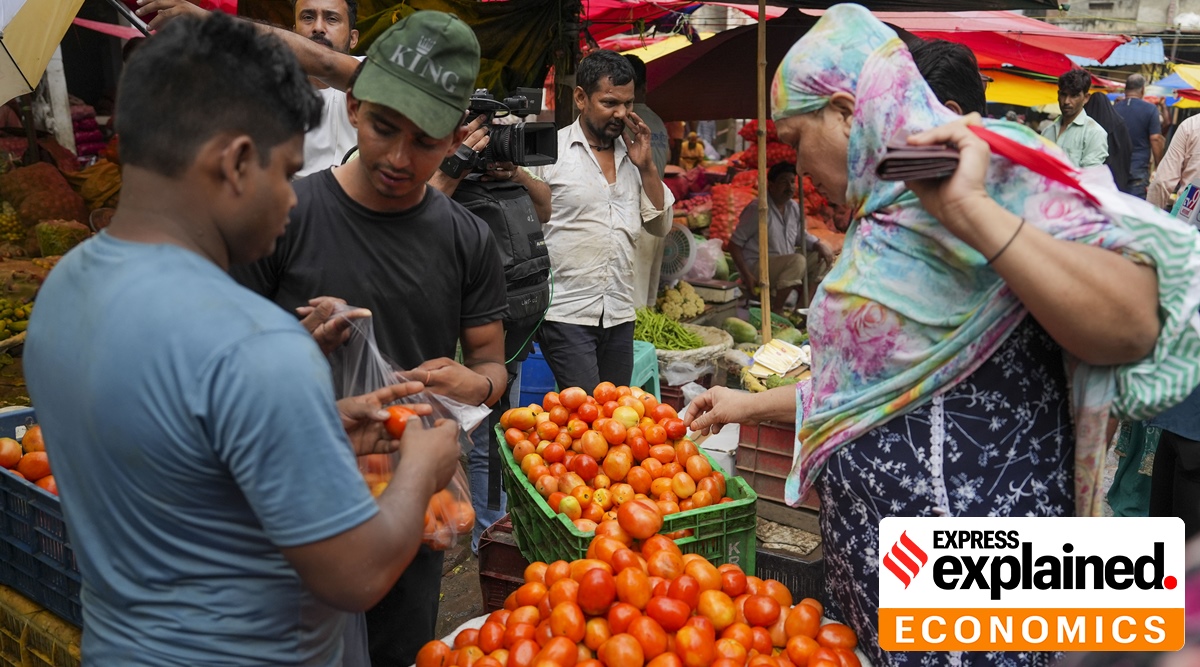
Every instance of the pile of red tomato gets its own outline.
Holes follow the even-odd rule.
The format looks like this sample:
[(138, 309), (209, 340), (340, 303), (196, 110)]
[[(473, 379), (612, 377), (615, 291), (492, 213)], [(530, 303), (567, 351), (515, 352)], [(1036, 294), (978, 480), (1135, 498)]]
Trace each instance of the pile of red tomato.
[(858, 641), (853, 629), (840, 623), (823, 623), (823, 605), (810, 597), (794, 605), (790, 591), (778, 581), (745, 575), (738, 565), (714, 566), (699, 555), (682, 553), (674, 541), (657, 534), (638, 544), (628, 535), (605, 535), (593, 539), (585, 560), (532, 563), (524, 572), (524, 584), (508, 597), (503, 608), (491, 614), (481, 628), (464, 630), (455, 637), (452, 647), (438, 640), (427, 643), (417, 655), (416, 667), (727, 667), (857, 667), (861, 664), (854, 651)]
[[(591, 533), (604, 521), (618, 520), (635, 536), (646, 537), (658, 531), (664, 516), (733, 500), (726, 496), (726, 479), (722, 472), (713, 470), (709, 460), (700, 453), (695, 443), (686, 438), (686, 428), (673, 407), (658, 402), (653, 395), (636, 387), (621, 387), (602, 381), (589, 396), (582, 388), (572, 387), (546, 394), (542, 404), (508, 410), (499, 418), (505, 439), (524, 475), (555, 512), (565, 515), (581, 532)], [(668, 537), (684, 537), (683, 531)]]

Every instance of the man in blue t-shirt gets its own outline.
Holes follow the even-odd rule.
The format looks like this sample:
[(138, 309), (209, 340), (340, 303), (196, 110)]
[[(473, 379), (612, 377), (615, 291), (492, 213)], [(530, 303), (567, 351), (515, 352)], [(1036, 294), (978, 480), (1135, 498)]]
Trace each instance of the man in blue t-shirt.
[[(84, 664), (179, 666), (227, 664), (341, 665), (343, 612), (368, 609), (389, 590), (418, 550), (428, 499), (451, 479), (458, 461), (457, 426), (445, 421), (426, 431), (414, 420), (398, 443), (385, 436), (381, 406), (422, 388), (412, 382), (335, 403), (329, 367), (306, 327), (268, 301), (237, 285), (226, 272), (231, 264), (252, 262), (271, 252), (297, 199), (288, 180), (302, 164), (303, 134), (318, 120), (320, 106), (293, 56), (274, 38), (259, 36), (253, 26), (216, 13), (206, 19), (185, 18), (161, 30), (126, 63), (117, 102), (124, 182), (120, 205), (111, 227), (66, 255), (45, 282), (28, 333), (24, 362), (29, 389), (41, 422), (82, 578)], [(378, 500), (371, 498), (353, 455), (398, 450), (404, 462)]]
[(1156, 165), (1160, 163), (1164, 153), (1165, 143), (1161, 128), (1161, 120), (1158, 109), (1153, 105), (1143, 100), (1145, 80), (1141, 74), (1132, 74), (1127, 79), (1125, 85), (1125, 98), (1114, 105), (1114, 109), (1124, 121), (1129, 134), (1132, 150), (1129, 187), (1130, 193), (1141, 198), (1146, 198), (1150, 174), (1150, 160), (1152, 156)]

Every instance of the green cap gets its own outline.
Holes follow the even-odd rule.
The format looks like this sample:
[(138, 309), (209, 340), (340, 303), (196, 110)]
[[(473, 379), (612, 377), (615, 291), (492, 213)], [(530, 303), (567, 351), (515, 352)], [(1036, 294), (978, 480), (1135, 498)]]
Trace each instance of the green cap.
[(358, 99), (386, 106), (405, 116), (432, 137), (441, 138), (448, 136), (458, 127), (469, 104), (480, 66), (480, 49), (475, 34), (469, 26), (454, 15), (437, 11), (416, 11), (388, 28), (368, 49), (363, 68), (353, 86), (352, 94)]

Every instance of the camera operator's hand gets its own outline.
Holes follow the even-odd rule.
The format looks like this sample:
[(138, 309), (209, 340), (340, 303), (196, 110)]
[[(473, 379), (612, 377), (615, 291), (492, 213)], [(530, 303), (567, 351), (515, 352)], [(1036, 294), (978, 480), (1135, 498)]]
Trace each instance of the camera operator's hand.
[(514, 180), (520, 169), (510, 162), (498, 162), (489, 164), (480, 180), (493, 181), (503, 181)]
[[(461, 146), (466, 148), (476, 153), (483, 151), (488, 145), (490, 140), (486, 116), (479, 116), (466, 125), (468, 133)], [(461, 181), (470, 171), (465, 169), (458, 178), (451, 177), (438, 168), (427, 183), (447, 196), (452, 196)]]
[(489, 142), (489, 128), (487, 124), (487, 117), (480, 115), (467, 124), (468, 135), (463, 144), (477, 153), (483, 151), (487, 146)]

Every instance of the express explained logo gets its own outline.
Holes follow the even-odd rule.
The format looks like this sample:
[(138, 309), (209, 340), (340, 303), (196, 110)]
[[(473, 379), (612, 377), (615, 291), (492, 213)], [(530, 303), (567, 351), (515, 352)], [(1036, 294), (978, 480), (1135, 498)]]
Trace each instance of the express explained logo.
[(880, 523), (879, 612), (880, 646), (888, 650), (978, 651), (1003, 650), (1133, 650), (1166, 651), (1181, 648), (1184, 638), (1184, 593), (1179, 576), (1183, 569), (1183, 522), (1175, 518), (986, 517), (888, 517)]
[(883, 565), (895, 575), (904, 585), (906, 590), (921, 569), (928, 561), (928, 556), (919, 546), (908, 537), (906, 530), (892, 547), (889, 553), (883, 557)]

